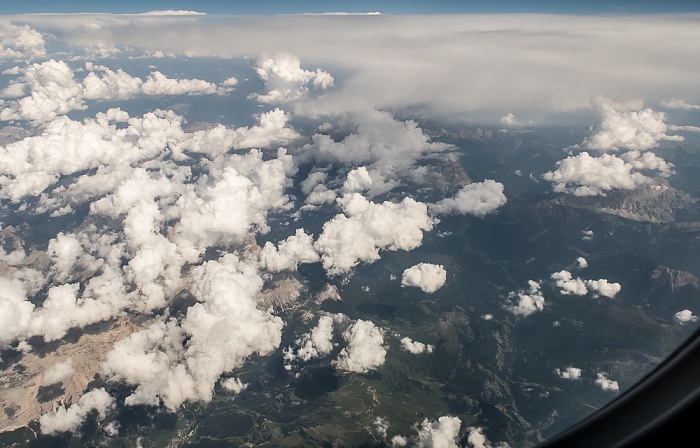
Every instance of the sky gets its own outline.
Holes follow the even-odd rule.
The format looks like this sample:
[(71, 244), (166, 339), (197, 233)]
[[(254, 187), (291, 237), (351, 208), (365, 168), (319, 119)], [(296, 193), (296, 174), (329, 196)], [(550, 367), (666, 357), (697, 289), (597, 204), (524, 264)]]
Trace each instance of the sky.
[[(399, 338), (374, 322), (331, 314), (315, 316), (306, 333), (291, 335), (294, 344), (282, 348), (283, 316), (264, 304), (262, 287), (272, 274), (318, 262), (330, 282), (351, 274), (359, 266), (379, 261), (386, 252), (416, 250), (430, 232), (439, 231), (442, 216), (457, 214), (479, 219), (506, 207), (511, 193), (488, 173), (469, 173), (473, 181), (430, 201), (415, 193), (430, 187), (429, 161), (458, 161), (454, 146), (433, 139), (416, 123), (393, 112), (416, 105), (448, 117), (476, 117), (502, 132), (524, 132), (555, 117), (576, 116), (589, 135), (560, 153), (560, 159), (531, 178), (559, 195), (598, 196), (615, 189), (631, 190), (657, 185), (672, 174), (672, 165), (653, 151), (668, 142), (682, 142), (688, 133), (700, 131), (696, 118), (700, 107), (700, 14), (660, 14), (695, 10), (691, 3), (589, 2), (565, 8), (558, 2), (355, 2), (351, 3), (289, 2), (127, 2), (39, 2), (0, 8), (1, 122), (17, 124), (15, 140), (0, 148), (0, 202), (6, 215), (72, 223), (42, 237), (47, 263), (36, 265), (23, 249), (0, 253), (0, 261), (16, 268), (0, 278), (0, 347), (32, 352), (27, 341), (38, 335), (48, 342), (62, 339), (70, 329), (108, 320), (127, 312), (149, 316), (146, 324), (112, 346), (97, 369), (111, 383), (125, 383), (134, 389), (123, 405), (163, 403), (171, 411), (189, 401), (211, 401), (217, 385), (240, 393), (244, 386), (230, 375), (250, 357), (283, 350), (291, 372), (308, 359), (331, 355), (332, 340), (342, 341), (332, 364), (342, 373), (360, 374), (380, 368), (389, 355), (388, 341)], [(226, 122), (190, 127), (183, 105), (199, 99), (255, 110), (251, 123)], [(546, 276), (561, 295), (615, 297), (621, 285), (559, 268)], [(103, 389), (86, 392), (70, 414), (45, 410), (41, 428), (48, 433), (73, 428), (92, 409), (104, 412), (115, 400)], [(445, 266), (417, 262), (390, 282), (436, 295), (452, 278)], [(532, 279), (493, 310), (524, 317), (544, 310), (546, 285)], [(161, 312), (185, 288), (198, 300), (182, 314), (169, 319)], [(197, 15), (119, 15), (158, 10), (193, 10), (213, 15), (252, 15), (215, 20)], [(460, 421), (446, 417), (420, 427), (455, 434)], [(73, 367), (71, 359), (58, 359), (47, 382), (63, 378)], [(381, 11), (381, 16), (301, 15), (301, 13)], [(426, 341), (401, 342), (410, 352), (427, 351)], [(270, 232), (276, 213), (289, 219), (279, 233)], [(256, 249), (248, 246), (249, 239), (269, 234)], [(41, 305), (32, 300), (39, 291), (47, 291)], [(315, 223), (316, 231), (303, 228), (301, 222)], [(479, 13), (453, 16), (427, 13)], [(691, 121), (675, 121), (684, 112)]]
[(645, 0), (617, 0), (613, 1), (601, 0), (574, 2), (565, 2), (554, 0), (538, 0), (525, 2), (516, 0), (473, 0), (457, 1), (445, 0), (433, 1), (411, 0), (384, 0), (380, 1), (362, 0), (349, 2), (305, 0), (301, 1), (271, 0), (256, 2), (241, 0), (224, 1), (220, 0), (204, 0), (196, 2), (179, 0), (172, 1), (156, 0), (128, 0), (117, 2), (98, 2), (82, 0), (76, 0), (68, 2), (58, 2), (47, 0), (6, 3), (0, 7), (0, 14), (105, 12), (106, 13), (141, 13), (156, 10), (193, 10), (210, 14), (288, 14), (342, 12), (380, 12), (386, 14), (515, 13), (578, 14), (642, 14), (699, 12), (700, 8), (698, 2), (690, 0), (657, 1)]

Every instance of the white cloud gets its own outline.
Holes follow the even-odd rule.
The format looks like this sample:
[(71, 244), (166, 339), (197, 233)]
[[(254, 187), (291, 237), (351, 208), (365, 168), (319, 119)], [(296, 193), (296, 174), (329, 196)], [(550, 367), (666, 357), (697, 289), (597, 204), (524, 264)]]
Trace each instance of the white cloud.
[(642, 151), (657, 147), (662, 140), (679, 141), (683, 141), (683, 136), (669, 135), (665, 134), (668, 128), (665, 122), (667, 118), (666, 114), (662, 112), (656, 112), (649, 108), (637, 111), (616, 111), (610, 102), (603, 101), (599, 103), (598, 109), (602, 117), (602, 122), (596, 130), (595, 134), (585, 139), (582, 145), (584, 148), (601, 151), (606, 151), (622, 149), (626, 149)]
[(475, 448), (508, 448), (509, 446), (507, 443), (503, 442), (493, 445), (491, 444), (483, 433), (483, 428), (477, 427), (472, 427), (468, 428), (468, 432), (469, 431), (467, 439), (468, 446)]
[(452, 213), (469, 214), (480, 217), (493, 212), (506, 203), (507, 199), (503, 192), (504, 186), (499, 182), (492, 180), (487, 180), (480, 182), (470, 184), (462, 188), (454, 198), (443, 199), (437, 203), (430, 206), (431, 212), (436, 213)]
[(401, 282), (402, 287), (409, 286), (415, 286), (427, 293), (432, 293), (436, 291), (445, 284), (447, 276), (444, 266), (427, 263), (420, 263), (404, 270)]
[(517, 316), (527, 316), (544, 309), (545, 300), (539, 283), (530, 279), (528, 282), (529, 287), (527, 291), (523, 290), (510, 292), (507, 299), (508, 303), (504, 308)]
[(458, 448), (457, 442), (461, 425), (461, 421), (458, 417), (448, 416), (442, 416), (436, 421), (431, 421), (425, 418), (417, 430), (418, 434), (415, 446), (425, 448)]
[(387, 432), (389, 428), (389, 424), (387, 420), (377, 416), (372, 425), (375, 431), (382, 439), (386, 439), (387, 435)]
[(674, 98), (667, 101), (661, 101), (661, 105), (666, 108), (669, 109), (696, 110), (700, 109), (700, 105), (690, 104), (685, 101), (681, 99)]
[(421, 354), (425, 352), (432, 353), (433, 351), (433, 346), (429, 344), (425, 344), (417, 341), (413, 341), (410, 337), (405, 337), (400, 340), (403, 349), (413, 354)]
[(72, 359), (68, 358), (65, 362), (55, 364), (48, 370), (44, 374), (42, 378), (42, 383), (45, 385), (49, 385), (54, 384), (60, 382), (69, 377), (73, 374), (74, 370), (73, 363)]
[(313, 245), (313, 238), (309, 235), (305, 233), (303, 229), (297, 229), (296, 233), (292, 235), (277, 245), (267, 242), (260, 253), (260, 259), (261, 267), (273, 272), (278, 272), (284, 270), (296, 270), (299, 263), (313, 263), (319, 261), (320, 257)]
[(408, 440), (403, 436), (399, 435), (395, 435), (391, 440), (392, 447), (402, 447), (407, 446), (408, 442)]
[(327, 315), (320, 317), (317, 325), (308, 333), (304, 334), (295, 340), (294, 347), (290, 347), (284, 350), (285, 366), (287, 369), (291, 369), (291, 362), (296, 360), (307, 361), (322, 356), (330, 354), (334, 346), (333, 343), (334, 317)]
[(271, 148), (288, 143), (301, 137), (295, 130), (288, 126), (290, 115), (277, 108), (271, 111), (257, 115), (258, 124), (254, 126), (229, 129), (221, 124), (209, 129), (197, 131), (187, 135), (177, 146), (178, 150), (185, 150), (193, 152), (206, 154), (210, 157), (215, 157), (226, 153), (231, 149), (258, 148)]
[(558, 368), (554, 371), (560, 378), (567, 379), (581, 379), (582, 369), (570, 366), (562, 370)]
[(20, 60), (25, 61), (45, 57), (46, 55), (45, 42), (41, 34), (27, 25), (15, 25), (8, 23), (2, 23), (0, 26), (0, 61), (5, 60)]
[(234, 394), (238, 394), (247, 388), (248, 385), (243, 383), (240, 379), (236, 378), (227, 378), (219, 382), (224, 389), (225, 389)]
[(521, 126), (521, 124), (515, 117), (512, 113), (508, 113), (504, 116), (502, 116), (500, 120), (501, 124), (507, 127), (516, 127)]
[(420, 127), (413, 121), (404, 122), (396, 120), (387, 112), (363, 109), (364, 110), (343, 115), (353, 128), (353, 132), (339, 141), (335, 141), (327, 134), (316, 134), (312, 136), (312, 142), (303, 146), (296, 157), (297, 161), (302, 164), (314, 162), (315, 166), (332, 165), (351, 166), (364, 165), (348, 176), (349, 182), (347, 188), (368, 189), (367, 195), (372, 196), (388, 192), (406, 180), (420, 180), (425, 172), (415, 166), (417, 160), (429, 153), (448, 149), (448, 145), (441, 143), (431, 143)]
[(588, 267), (588, 263), (586, 259), (583, 257), (578, 257), (577, 260), (578, 268), (580, 269), (584, 269)]
[(358, 373), (366, 373), (371, 370), (374, 370), (384, 364), (387, 351), (384, 345), (383, 332), (380, 328), (376, 327), (372, 322), (359, 319), (343, 333), (343, 338), (347, 341), (348, 345), (340, 353), (335, 363), (336, 367), (340, 370)]
[(107, 410), (114, 406), (114, 399), (106, 392), (104, 388), (99, 388), (82, 395), (78, 401), (67, 408), (63, 407), (58, 407), (55, 411), (42, 415), (39, 421), (42, 434), (55, 434), (67, 431), (76, 431), (90, 412), (94, 410), (97, 411), (99, 419), (104, 419), (106, 415)]
[(304, 97), (308, 94), (310, 84), (315, 89), (326, 89), (334, 84), (333, 76), (319, 68), (314, 71), (309, 71), (301, 68), (301, 63), (298, 57), (290, 54), (281, 53), (271, 57), (265, 57), (261, 59), (255, 69), (259, 77), (264, 82), (268, 93), (253, 95), (260, 103), (282, 103), (294, 101)]
[(9, 102), (5, 108), (0, 111), (0, 120), (13, 120), (24, 119), (39, 123), (47, 121), (74, 110), (85, 109), (82, 99), (83, 92), (81, 85), (75, 81), (73, 71), (65, 62), (52, 59), (42, 63), (34, 63), (26, 66), (23, 70), (23, 75), (18, 82), (29, 95), (14, 101)]
[(223, 373), (238, 367), (252, 354), (266, 355), (279, 346), (281, 339), (282, 320), (268, 311), (259, 309), (257, 299), (262, 286), (262, 280), (253, 265), (239, 260), (233, 253), (216, 260), (209, 261), (194, 269), (192, 275), (192, 291), (199, 302), (188, 309), (185, 317), (179, 325), (176, 321), (159, 322), (118, 342), (107, 356), (102, 368), (103, 375), (112, 381), (122, 381), (138, 387), (124, 402), (128, 405), (144, 404), (157, 405), (160, 399), (167, 408), (173, 411), (185, 401), (211, 401), (215, 384)]
[[(89, 100), (124, 100), (132, 98), (138, 95), (141, 91), (143, 82), (140, 78), (131, 76), (120, 69), (113, 71), (107, 67), (101, 66), (96, 66), (90, 63), (86, 63), (86, 68), (90, 71), (82, 81), (83, 97)], [(95, 73), (101, 71), (101, 76)]]
[(668, 176), (673, 166), (652, 153), (649, 152), (642, 154), (637, 151), (630, 151), (619, 157), (611, 154), (603, 154), (594, 158), (587, 152), (583, 152), (575, 156), (570, 156), (557, 163), (557, 170), (543, 174), (543, 178), (554, 183), (553, 188), (554, 192), (563, 192), (579, 196), (587, 196), (604, 195), (606, 191), (614, 189), (622, 189), (631, 190), (643, 185), (652, 185), (655, 181), (651, 178), (646, 176), (637, 170), (658, 170), (661, 176)]
[(397, 203), (388, 202), (376, 203), (369, 201), (357, 192), (343, 196), (338, 201), (344, 211), (325, 223), (321, 234), (314, 245), (321, 255), (323, 266), (330, 275), (336, 275), (348, 272), (360, 262), (372, 262), (380, 259), (379, 250), (411, 250), (421, 245), (424, 231), (432, 230), (433, 221), (428, 215), (426, 205), (409, 198)]
[(598, 385), (605, 391), (619, 392), (619, 385), (617, 381), (610, 380), (606, 372), (598, 373), (595, 382)]
[(343, 193), (361, 192), (370, 189), (372, 186), (373, 182), (370, 174), (366, 167), (363, 166), (352, 170), (348, 173), (347, 178), (342, 187)]
[(610, 298), (614, 298), (621, 289), (621, 285), (618, 283), (609, 283), (607, 279), (600, 279), (596, 280), (586, 280), (586, 286), (594, 293), (594, 297), (598, 297), (600, 295)]
[(693, 315), (692, 311), (691, 311), (687, 309), (675, 313), (674, 318), (676, 321), (682, 324), (688, 323), (695, 322), (698, 320), (697, 316)]
[(158, 71), (150, 73), (141, 87), (142, 92), (147, 95), (197, 95), (212, 94), (217, 92), (217, 88), (215, 84), (205, 81), (197, 79), (171, 79)]
[(229, 77), (221, 83), (222, 86), (231, 87), (235, 86), (238, 84), (238, 80), (234, 77)]
[(564, 270), (551, 274), (551, 278), (556, 281), (556, 285), (560, 290), (560, 294), (566, 295), (570, 295), (572, 294), (580, 296), (586, 295), (588, 291), (586, 284), (581, 278), (573, 278), (571, 272)]
[(219, 92), (215, 84), (197, 79), (171, 79), (157, 71), (151, 73), (144, 83), (140, 78), (132, 76), (120, 69), (114, 71), (107, 67), (86, 62), (87, 74), (82, 81), (76, 80), (74, 72), (66, 62), (52, 59), (41, 63), (34, 63), (20, 69), (21, 76), (2, 91), (5, 98), (19, 98), (5, 103), (5, 108), (0, 111), (0, 120), (28, 120), (36, 124), (44, 123), (74, 110), (86, 109), (85, 100), (126, 100), (141, 95), (196, 95), (213, 94)]
[(621, 289), (621, 285), (617, 283), (610, 283), (607, 279), (589, 280), (584, 280), (580, 278), (574, 278), (570, 271), (562, 270), (551, 275), (551, 278), (556, 281), (556, 285), (560, 290), (560, 294), (567, 295), (573, 294), (580, 296), (588, 294), (589, 290), (593, 293), (593, 297), (597, 297), (600, 295), (610, 298), (614, 298)]

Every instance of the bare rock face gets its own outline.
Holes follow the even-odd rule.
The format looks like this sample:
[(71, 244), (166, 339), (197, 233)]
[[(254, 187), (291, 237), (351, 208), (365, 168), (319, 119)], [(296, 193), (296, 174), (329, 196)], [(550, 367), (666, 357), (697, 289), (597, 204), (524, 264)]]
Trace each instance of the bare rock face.
[(684, 271), (671, 269), (665, 266), (659, 265), (651, 274), (652, 279), (662, 282), (668, 285), (671, 290), (671, 292), (689, 285), (700, 289), (700, 281), (696, 276)]
[(431, 168), (428, 175), (433, 186), (444, 193), (458, 190), (472, 182), (471, 178), (467, 174), (459, 160), (455, 157), (454, 159), (450, 158)]
[(0, 131), (0, 146), (6, 146), (12, 143), (22, 140), (27, 137), (31, 135), (30, 131), (24, 128), (17, 126), (4, 126)]
[(338, 288), (334, 285), (326, 284), (324, 288), (315, 296), (314, 302), (318, 305), (322, 304), (325, 300), (338, 301), (342, 301)]
[(305, 287), (296, 277), (288, 277), (273, 281), (271, 285), (263, 290), (261, 297), (261, 304), (265, 307), (271, 307), (277, 310), (288, 310), (296, 308), (299, 305), (298, 300), (305, 288)]
[(563, 196), (554, 200), (557, 203), (577, 208), (589, 209), (599, 213), (609, 214), (635, 221), (659, 224), (675, 222), (675, 211), (686, 207), (696, 201), (691, 195), (671, 187), (666, 181), (660, 180), (657, 184), (639, 187), (633, 190), (615, 190), (608, 192), (606, 196), (581, 197), (569, 196)]
[[(45, 353), (38, 354), (31, 352), (24, 354), (19, 361), (0, 371), (0, 410), (0, 432), (10, 431), (26, 426), (32, 421), (38, 420), (43, 414), (71, 404), (77, 401), (98, 372), (105, 354), (111, 350), (115, 343), (143, 327), (127, 318), (112, 321), (106, 330), (93, 334), (84, 333), (74, 342), (63, 343), (55, 350)], [(59, 381), (49, 384), (45, 379), (45, 374), (58, 364), (63, 364), (71, 362), (71, 369), (69, 375)]]

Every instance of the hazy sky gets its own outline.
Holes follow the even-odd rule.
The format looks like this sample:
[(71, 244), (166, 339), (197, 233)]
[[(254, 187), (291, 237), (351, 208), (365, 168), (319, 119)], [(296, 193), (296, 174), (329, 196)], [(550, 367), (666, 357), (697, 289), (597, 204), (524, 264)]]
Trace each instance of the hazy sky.
[(684, 12), (700, 12), (700, 5), (695, 1), (676, 0), (660, 2), (656, 1), (614, 0), (594, 0), (583, 2), (564, 2), (553, 0), (518, 1), (514, 0), (475, 0), (459, 1), (441, 0), (437, 1), (393, 0), (324, 1), (306, 0), (302, 1), (270, 0), (262, 2), (252, 2), (244, 0), (221, 1), (215, 0), (204, 0), (196, 2), (181, 0), (168, 1), (158, 0), (126, 0), (118, 2), (98, 2), (83, 0), (67, 2), (57, 2), (49, 0), (40, 0), (31, 2), (16, 2), (0, 6), (0, 13), (5, 14), (40, 13), (45, 12), (67, 13), (88, 12), (119, 13), (139, 13), (153, 10), (180, 9), (194, 10), (211, 14), (285, 14), (335, 12), (364, 12), (375, 11), (391, 14), (471, 13), (511, 13), (526, 12), (568, 14), (618, 14)]

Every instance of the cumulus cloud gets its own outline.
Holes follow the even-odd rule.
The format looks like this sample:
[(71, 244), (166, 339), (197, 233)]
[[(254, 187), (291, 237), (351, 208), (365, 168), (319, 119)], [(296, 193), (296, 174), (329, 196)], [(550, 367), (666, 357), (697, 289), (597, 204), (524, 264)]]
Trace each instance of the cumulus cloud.
[(82, 98), (83, 92), (80, 84), (75, 81), (72, 69), (65, 62), (52, 59), (42, 63), (35, 63), (28, 65), (24, 68), (22, 77), (10, 87), (12, 96), (29, 95), (10, 102), (0, 113), (0, 120), (28, 120), (39, 123), (47, 121), (71, 111), (85, 108)]
[(599, 112), (602, 117), (602, 121), (594, 134), (584, 140), (582, 146), (587, 149), (602, 151), (625, 149), (642, 151), (657, 147), (662, 140), (683, 141), (683, 136), (667, 135), (668, 127), (665, 122), (667, 118), (666, 114), (662, 112), (656, 112), (649, 108), (637, 111), (617, 111), (610, 102), (599, 102)]
[(401, 286), (415, 286), (427, 293), (432, 293), (436, 291), (445, 284), (447, 276), (444, 266), (427, 263), (420, 263), (404, 270), (402, 275)]
[(561, 378), (566, 379), (581, 379), (582, 370), (579, 368), (569, 366), (564, 369), (558, 369), (560, 368), (555, 369), (555, 373)]
[(108, 353), (102, 367), (102, 374), (111, 381), (122, 381), (137, 387), (131, 395), (125, 399), (125, 405), (143, 404), (158, 405), (160, 401), (172, 412), (185, 401), (211, 401), (215, 384), (223, 374), (239, 366), (252, 354), (264, 355), (279, 347), (283, 322), (269, 311), (259, 309), (257, 299), (262, 286), (262, 280), (253, 264), (241, 261), (233, 254), (227, 254), (220, 259), (209, 261), (193, 270), (193, 292), (199, 303), (189, 308), (183, 321), (158, 322), (116, 343), (112, 351)]
[(74, 371), (72, 358), (71, 360), (70, 358), (64, 362), (55, 364), (55, 365), (45, 372), (42, 378), (42, 383), (45, 385), (49, 385), (57, 383), (62, 381), (67, 378), (71, 376)]
[(515, 117), (512, 113), (508, 113), (504, 116), (502, 116), (500, 120), (501, 124), (507, 127), (514, 127), (521, 126), (521, 124)]
[(294, 347), (290, 347), (284, 350), (285, 368), (290, 371), (292, 362), (297, 360), (308, 361), (321, 356), (330, 354), (334, 346), (333, 343), (334, 317), (327, 315), (320, 317), (317, 325), (308, 333), (304, 334), (295, 340)]
[(556, 281), (556, 285), (559, 289), (560, 294), (567, 295), (575, 295), (582, 296), (588, 294), (589, 290), (593, 293), (593, 297), (597, 297), (601, 295), (610, 298), (614, 298), (621, 289), (620, 283), (610, 283), (607, 279), (589, 280), (584, 280), (578, 277), (574, 278), (570, 271), (562, 270), (551, 275), (551, 278)]
[(543, 174), (543, 178), (554, 183), (553, 188), (554, 192), (563, 192), (579, 196), (587, 196), (604, 195), (606, 191), (614, 189), (622, 189), (631, 190), (643, 185), (655, 184), (653, 179), (638, 171), (643, 170), (657, 170), (661, 176), (669, 177), (673, 165), (665, 161), (654, 154), (649, 152), (642, 154), (637, 151), (630, 151), (619, 157), (611, 154), (605, 154), (595, 157), (586, 152), (573, 156), (557, 162), (557, 170)]
[(700, 105), (691, 104), (681, 99), (674, 98), (667, 101), (661, 101), (662, 106), (668, 109), (694, 110), (700, 110)]
[(130, 99), (138, 95), (141, 91), (144, 82), (140, 78), (131, 76), (121, 69), (114, 71), (104, 66), (97, 66), (90, 63), (86, 63), (86, 68), (89, 72), (82, 81), (83, 97), (89, 100), (123, 100)]
[(360, 192), (370, 189), (372, 186), (373, 182), (370, 174), (366, 167), (362, 166), (349, 172), (345, 181), (342, 187), (342, 191), (345, 193)]
[(232, 149), (255, 148), (271, 148), (286, 144), (301, 137), (295, 130), (288, 126), (290, 115), (277, 108), (271, 111), (257, 115), (258, 124), (250, 127), (243, 127), (231, 129), (219, 124), (213, 128), (197, 131), (187, 135), (184, 139), (175, 146), (177, 153), (183, 150), (195, 153), (201, 153), (206, 154), (210, 157), (214, 157), (224, 154)]
[(380, 259), (379, 250), (411, 250), (422, 245), (423, 232), (433, 229), (433, 220), (428, 216), (426, 204), (407, 198), (398, 203), (389, 202), (373, 203), (357, 193), (342, 196), (338, 201), (344, 211), (325, 223), (322, 232), (314, 244), (320, 254), (323, 266), (330, 275), (336, 275), (348, 272), (360, 262), (372, 262)]
[(348, 344), (340, 353), (335, 363), (336, 367), (340, 370), (348, 372), (361, 373), (366, 373), (379, 367), (384, 364), (387, 351), (384, 345), (383, 330), (375, 326), (372, 322), (359, 319), (353, 324), (343, 333), (343, 337)]
[(430, 206), (431, 211), (438, 214), (445, 213), (452, 213), (469, 214), (480, 217), (493, 212), (499, 208), (507, 202), (507, 198), (503, 192), (504, 188), (502, 183), (490, 180), (470, 184), (462, 188), (454, 198), (443, 199), (437, 203)]
[(674, 318), (676, 321), (682, 324), (695, 322), (698, 320), (697, 316), (693, 315), (692, 311), (691, 311), (687, 309), (675, 313)]
[(588, 263), (586, 259), (583, 257), (578, 257), (577, 260), (577, 264), (579, 269), (584, 269), (588, 267)]
[(434, 448), (458, 448), (457, 444), (461, 425), (461, 421), (458, 417), (448, 416), (443, 416), (434, 421), (425, 418), (417, 429), (418, 433), (415, 447)]
[(529, 279), (528, 284), (529, 286), (527, 290), (514, 291), (509, 293), (505, 309), (517, 316), (527, 316), (544, 309), (545, 301), (544, 297), (541, 291), (540, 283)]
[(0, 61), (5, 60), (20, 60), (25, 61), (45, 57), (46, 55), (45, 42), (41, 34), (27, 25), (15, 25), (8, 23), (2, 23), (0, 26)]
[(559, 289), (560, 294), (567, 295), (577, 295), (582, 296), (588, 294), (588, 289), (586, 288), (586, 284), (581, 278), (573, 278), (571, 272), (564, 270), (551, 274), (551, 278), (556, 281), (556, 285)]
[(387, 432), (389, 428), (389, 424), (387, 420), (381, 417), (376, 417), (372, 425), (376, 433), (384, 440), (387, 436)]
[(421, 354), (425, 352), (429, 353), (433, 353), (433, 346), (429, 344), (425, 344), (417, 341), (413, 341), (410, 337), (405, 337), (400, 340), (403, 349), (413, 354)]
[(594, 297), (598, 297), (599, 295), (610, 298), (614, 298), (621, 289), (621, 285), (618, 283), (611, 283), (606, 279), (600, 279), (596, 280), (586, 280), (586, 286), (594, 293)]
[(607, 373), (601, 372), (602, 373), (597, 373), (597, 377), (595, 381), (595, 384), (601, 387), (605, 391), (619, 392), (619, 385), (617, 381), (610, 380)]
[(0, 276), (0, 307), (3, 311), (0, 315), (0, 347), (5, 348), (9, 348), (9, 344), (19, 336), (27, 333), (30, 323), (34, 306), (27, 298), (28, 288), (19, 278), (15, 278), (4, 276)]
[(253, 95), (260, 103), (284, 103), (300, 99), (308, 95), (310, 85), (315, 89), (325, 90), (334, 84), (334, 79), (329, 73), (320, 69), (313, 71), (302, 69), (300, 59), (292, 54), (281, 53), (271, 57), (262, 58), (255, 69), (257, 74), (264, 83), (267, 89), (267, 93)]
[(236, 378), (227, 378), (219, 382), (221, 386), (228, 391), (234, 394), (238, 394), (247, 388), (248, 385), (243, 383), (240, 379)]
[(298, 264), (303, 263), (313, 263), (319, 261), (320, 257), (313, 245), (313, 238), (309, 235), (305, 233), (303, 229), (297, 229), (294, 235), (289, 237), (277, 245), (267, 242), (260, 253), (260, 262), (262, 267), (273, 272), (278, 272), (284, 270), (296, 270)]
[(475, 448), (507, 448), (510, 446), (504, 442), (498, 443), (495, 445), (491, 444), (483, 433), (483, 428), (477, 427), (471, 427), (467, 429), (469, 431), (467, 439), (468, 446)]
[(2, 92), (5, 98), (19, 98), (8, 102), (0, 112), (0, 120), (28, 120), (36, 124), (41, 124), (74, 110), (81, 110), (86, 108), (85, 100), (126, 100), (141, 95), (196, 95), (213, 94), (219, 92), (215, 84), (197, 79), (172, 79), (157, 71), (151, 73), (144, 82), (140, 78), (132, 76), (120, 69), (115, 71), (105, 66), (86, 63), (87, 75), (80, 81), (75, 79), (75, 71), (65, 61), (52, 59), (41, 63), (30, 64), (19, 70), (20, 77), (13, 81)]
[(212, 83), (197, 79), (170, 79), (159, 71), (155, 71), (148, 75), (145, 81), (141, 87), (143, 93), (149, 95), (194, 95), (211, 94), (216, 93), (217, 89), (216, 85)]
[(104, 419), (108, 410), (114, 406), (114, 399), (106, 392), (104, 388), (99, 388), (82, 395), (78, 401), (67, 408), (63, 407), (59, 407), (55, 411), (42, 415), (39, 421), (42, 433), (50, 435), (68, 431), (76, 431), (87, 417), (91, 411), (97, 411), (98, 419)]
[(300, 164), (312, 163), (316, 166), (332, 165), (349, 166), (363, 165), (347, 176), (347, 188), (366, 189), (369, 196), (381, 194), (391, 190), (407, 179), (420, 179), (424, 172), (415, 166), (417, 160), (429, 153), (448, 149), (448, 145), (441, 143), (432, 143), (414, 121), (400, 121), (395, 119), (387, 111), (365, 110), (349, 113), (346, 118), (353, 125), (353, 131), (340, 141), (336, 141), (326, 134), (316, 134), (312, 136), (312, 142), (305, 145), (300, 149), (297, 159)]

